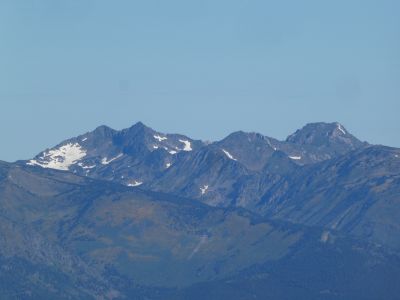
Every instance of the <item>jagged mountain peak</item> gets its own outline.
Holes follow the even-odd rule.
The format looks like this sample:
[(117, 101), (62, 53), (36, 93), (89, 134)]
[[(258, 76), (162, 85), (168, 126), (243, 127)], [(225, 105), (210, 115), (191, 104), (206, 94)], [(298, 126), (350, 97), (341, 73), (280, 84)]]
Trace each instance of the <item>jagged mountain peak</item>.
[(93, 130), (93, 133), (95, 133), (99, 134), (104, 133), (114, 132), (117, 131), (112, 128), (108, 126), (103, 124), (104, 125), (101, 125), (97, 127)]
[(116, 130), (106, 125), (102, 125), (98, 127), (85, 135), (90, 135), (102, 137), (112, 137), (110, 136), (116, 137), (121, 136), (125, 138), (134, 138), (143, 137), (148, 136), (146, 137), (151, 137), (158, 133), (148, 126), (143, 123), (139, 121), (131, 126), (120, 130)]
[(139, 121), (130, 127), (122, 130), (121, 132), (124, 133), (144, 133), (151, 134), (155, 132), (153, 129), (147, 126), (143, 123)]
[(150, 128), (143, 123), (144, 122), (139, 121), (137, 122), (133, 125), (132, 124), (131, 128), (137, 127), (135, 128)]
[(104, 140), (108, 139), (112, 139), (112, 138), (116, 133), (118, 131), (106, 125), (100, 125), (93, 130), (80, 135), (76, 137), (73, 137), (69, 139), (62, 142), (58, 145), (56, 147), (63, 144), (70, 142), (88, 145), (93, 143), (98, 145), (99, 146)]

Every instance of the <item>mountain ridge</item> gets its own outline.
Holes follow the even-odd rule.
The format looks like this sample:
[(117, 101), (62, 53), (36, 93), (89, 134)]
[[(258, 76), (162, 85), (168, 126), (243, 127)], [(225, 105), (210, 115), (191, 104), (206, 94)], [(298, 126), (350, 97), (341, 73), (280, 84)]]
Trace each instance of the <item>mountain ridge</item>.
[[(354, 137), (339, 123), (310, 123), (289, 136), (285, 142), (253, 132), (236, 131), (220, 141), (207, 143), (178, 134), (167, 134), (156, 131), (140, 122), (130, 127), (119, 131), (103, 125), (90, 132), (65, 141), (53, 148), (44, 151), (31, 160), (22, 163), (47, 168), (54, 168), (72, 172), (79, 175), (98, 179), (114, 181), (129, 186), (141, 186), (146, 189), (195, 199), (208, 204), (227, 207), (231, 205), (243, 206), (259, 213), (257, 205), (249, 204), (259, 201), (276, 182), (280, 182), (296, 170), (298, 166), (304, 166), (335, 158), (348, 152), (369, 146)], [(257, 184), (263, 184), (260, 190)], [(256, 200), (249, 198), (256, 196)]]
[(65, 299), (220, 299), (240, 300), (252, 298), (294, 299), (396, 299), (400, 290), (395, 278), (400, 277), (400, 149), (364, 143), (354, 137), (339, 123), (310, 123), (288, 137), (288, 141), (281, 141), (256, 133), (234, 132), (222, 140), (208, 143), (177, 134), (162, 133), (139, 123), (120, 131), (101, 125), (93, 131), (67, 140), (42, 152), (31, 160), (12, 163), (0, 163), (0, 293), (11, 299), (17, 289), (24, 298)]

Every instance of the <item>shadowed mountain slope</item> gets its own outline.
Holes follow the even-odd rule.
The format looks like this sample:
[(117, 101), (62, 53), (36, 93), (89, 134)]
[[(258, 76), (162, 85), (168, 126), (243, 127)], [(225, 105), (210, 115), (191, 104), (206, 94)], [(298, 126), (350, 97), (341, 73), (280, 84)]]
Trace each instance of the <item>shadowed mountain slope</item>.
[[(1, 238), (0, 263), (1, 293), (12, 300), (17, 289), (22, 298), (48, 298), (89, 299), (102, 297), (106, 299), (195, 299), (202, 296), (212, 299), (245, 299), (252, 295), (263, 298), (267, 295), (284, 299), (297, 294), (299, 299), (321, 299), (335, 295), (348, 299), (356, 294), (362, 300), (370, 291), (394, 300), (399, 286), (393, 282), (378, 280), (388, 273), (398, 277), (400, 268), (398, 255), (359, 240), (347, 237), (339, 232), (316, 227), (306, 227), (285, 222), (269, 220), (244, 210), (211, 207), (189, 199), (127, 187), (119, 184), (77, 176), (69, 172), (0, 163), (0, 224)], [(341, 278), (342, 274), (362, 274), (362, 278)], [(357, 293), (361, 284), (372, 283), (361, 293)], [(306, 276), (300, 271), (307, 269)]]

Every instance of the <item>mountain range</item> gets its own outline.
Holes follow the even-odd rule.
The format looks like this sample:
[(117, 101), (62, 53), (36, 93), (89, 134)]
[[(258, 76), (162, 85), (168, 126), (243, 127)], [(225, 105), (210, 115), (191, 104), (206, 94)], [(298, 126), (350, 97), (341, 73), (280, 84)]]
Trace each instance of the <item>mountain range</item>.
[(311, 123), (298, 130), (282, 141), (257, 133), (235, 132), (220, 141), (206, 142), (178, 134), (167, 134), (156, 131), (139, 122), (129, 128), (118, 131), (102, 125), (93, 131), (64, 141), (28, 160), (0, 164), (0, 295), (5, 299), (301, 299), (397, 299), (400, 291), (400, 149), (360, 141), (338, 123)]

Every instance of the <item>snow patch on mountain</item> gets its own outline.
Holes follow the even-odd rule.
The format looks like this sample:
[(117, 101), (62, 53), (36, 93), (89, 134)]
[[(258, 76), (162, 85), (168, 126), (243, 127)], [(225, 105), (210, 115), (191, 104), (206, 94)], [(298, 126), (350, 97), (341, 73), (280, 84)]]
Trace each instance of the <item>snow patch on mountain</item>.
[(188, 257), (188, 260), (190, 260), (200, 249), (202, 245), (206, 243), (208, 239), (207, 235), (203, 235), (203, 237), (202, 235), (199, 242), (191, 253)]
[(163, 137), (159, 135), (154, 135), (153, 137), (160, 142), (164, 141), (162, 140), (167, 140), (167, 137)]
[(193, 150), (191, 146), (191, 142), (187, 140), (183, 140), (179, 139), (180, 142), (185, 144), (184, 145), (183, 151), (191, 151)]
[(121, 154), (117, 155), (117, 156), (112, 158), (108, 160), (108, 158), (107, 157), (103, 158), (101, 162), (103, 165), (107, 165), (111, 163), (113, 161), (123, 156), (122, 152)]
[(295, 160), (300, 160), (303, 158), (300, 156), (289, 156), (290, 159)]
[(128, 186), (133, 187), (139, 186), (143, 184), (143, 182), (134, 180), (133, 182), (127, 184)]
[(341, 125), (342, 124), (337, 123), (337, 129), (343, 133), (344, 134), (346, 134), (346, 132)]
[(78, 163), (78, 167), (79, 166), (84, 169), (92, 169), (96, 167), (96, 165), (86, 166), (82, 163)]
[(236, 161), (238, 160), (234, 158), (227, 150), (223, 149), (222, 150), (228, 158), (232, 160)]
[(48, 168), (62, 170), (69, 170), (69, 167), (77, 162), (86, 156), (86, 151), (77, 143), (68, 143), (58, 148), (49, 150), (44, 152), (37, 160), (31, 160), (26, 164), (31, 165), (36, 165), (44, 168)]
[(83, 169), (92, 169), (96, 167), (96, 165), (93, 165), (89, 166), (82, 166)]
[(328, 242), (330, 235), (329, 231), (324, 231), (321, 235), (320, 241), (323, 243), (324, 243)]
[(200, 187), (201, 193), (203, 195), (206, 193), (209, 187), (209, 185), (205, 185), (202, 187)]

